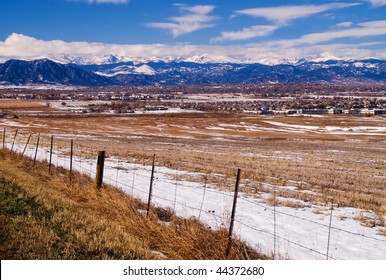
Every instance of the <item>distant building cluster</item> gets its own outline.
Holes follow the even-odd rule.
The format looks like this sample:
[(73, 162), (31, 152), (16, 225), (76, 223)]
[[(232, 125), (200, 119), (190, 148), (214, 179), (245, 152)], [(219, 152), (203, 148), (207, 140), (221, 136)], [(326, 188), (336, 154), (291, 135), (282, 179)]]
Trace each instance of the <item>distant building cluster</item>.
[(356, 108), (358, 109), (351, 109), (333, 108), (330, 108), (326, 109), (305, 109), (293, 110), (277, 111), (272, 113), (277, 113), (294, 114), (315, 115), (329, 114), (334, 115), (344, 114), (353, 115), (386, 115), (386, 108), (384, 109), (370, 109), (366, 108), (362, 109)]
[[(272, 114), (303, 115), (317, 115), (326, 114), (337, 115), (341, 114), (354, 115), (386, 115), (386, 86), (365, 85), (361, 86), (345, 85), (259, 85), (203, 85), (169, 86), (129, 87), (64, 87), (60, 89), (47, 87), (15, 88), (0, 88), (0, 99), (25, 100), (33, 100), (46, 101), (48, 105), (53, 101), (61, 101), (63, 107), (67, 107), (69, 112), (76, 114), (123, 113), (133, 113), (137, 111), (166, 111), (170, 108), (176, 108), (208, 112), (242, 112), (266, 115)], [(74, 105), (80, 102), (84, 102), (82, 106)]]

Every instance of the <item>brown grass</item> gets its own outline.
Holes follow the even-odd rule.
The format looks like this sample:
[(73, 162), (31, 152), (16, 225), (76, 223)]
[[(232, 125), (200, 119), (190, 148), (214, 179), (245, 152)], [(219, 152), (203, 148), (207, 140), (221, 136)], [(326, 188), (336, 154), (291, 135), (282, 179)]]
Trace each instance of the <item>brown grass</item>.
[(48, 176), (47, 163), (38, 162), (34, 167), (31, 161), (1, 150), (0, 157), (0, 189), (2, 196), (0, 219), (1, 229), (1, 246), (0, 251), (1, 259), (195, 259), (246, 259), (267, 258), (239, 241), (236, 241), (229, 257), (225, 256), (227, 237), (226, 230), (213, 231), (208, 229), (196, 220), (178, 218), (168, 210), (153, 209), (149, 218), (140, 213), (145, 206), (140, 202), (131, 198), (115, 188), (105, 185), (100, 192), (95, 188), (94, 183), (89, 178), (76, 174), (73, 185), (69, 185), (67, 171), (55, 168), (52, 175)]
[(16, 109), (16, 108), (23, 109), (40, 108), (43, 107), (47, 107), (47, 105), (43, 102), (32, 101), (28, 101), (4, 100), (0, 100), (0, 109), (7, 109), (11, 108)]
[[(106, 150), (107, 155), (142, 164), (150, 164), (153, 154), (157, 154), (157, 165), (180, 170), (199, 172), (202, 176), (184, 178), (180, 174), (179, 179), (195, 180), (203, 183), (206, 177), (207, 183), (212, 187), (228, 190), (233, 188), (237, 168), (242, 168), (242, 183), (246, 186), (241, 190), (255, 196), (256, 192), (272, 193), (274, 189), (261, 185), (264, 183), (278, 186), (277, 197), (293, 199), (322, 204), (332, 201), (340, 206), (349, 206), (372, 211), (384, 215), (383, 208), (386, 204), (385, 167), (386, 136), (379, 133), (371, 135), (341, 134), (283, 132), (269, 129), (278, 128), (265, 121), (274, 121), (292, 125), (335, 126), (349, 127), (358, 126), (370, 126), (385, 127), (386, 119), (377, 117), (339, 116), (326, 116), (322, 118), (308, 117), (258, 116), (231, 114), (182, 114), (178, 115), (150, 115), (123, 117), (82, 117), (22, 118), (17, 121), (27, 128), (23, 139), (21, 135), (18, 141), (25, 142), (30, 131), (58, 135), (55, 139), (55, 149), (69, 149), (69, 137), (58, 139), (59, 135), (74, 134), (76, 156), (95, 158), (97, 150)], [(263, 131), (247, 131), (239, 127), (241, 123), (261, 127)], [(49, 135), (45, 135), (42, 142), (48, 147)], [(6, 139), (11, 140), (13, 135), (10, 130)], [(221, 127), (226, 129), (214, 130), (209, 127)]]

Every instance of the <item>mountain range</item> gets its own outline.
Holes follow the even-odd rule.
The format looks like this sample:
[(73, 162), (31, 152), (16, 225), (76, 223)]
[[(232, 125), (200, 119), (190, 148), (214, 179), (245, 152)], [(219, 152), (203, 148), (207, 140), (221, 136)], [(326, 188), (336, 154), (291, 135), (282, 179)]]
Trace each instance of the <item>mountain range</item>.
[(298, 83), (369, 84), (386, 84), (386, 61), (376, 59), (354, 60), (335, 60), (317, 61), (297, 60), (276, 62), (271, 64), (251, 63), (217, 62), (204, 56), (199, 56), (185, 60), (181, 58), (154, 59), (129, 61), (113, 56), (109, 56), (101, 58), (84, 61), (67, 56), (67, 65), (47, 59), (40, 59), (29, 61), (12, 59), (0, 64), (0, 85), (20, 85), (43, 84), (87, 86), (125, 86), (158, 85), (201, 84), (222, 84), (259, 83), (263, 84)]

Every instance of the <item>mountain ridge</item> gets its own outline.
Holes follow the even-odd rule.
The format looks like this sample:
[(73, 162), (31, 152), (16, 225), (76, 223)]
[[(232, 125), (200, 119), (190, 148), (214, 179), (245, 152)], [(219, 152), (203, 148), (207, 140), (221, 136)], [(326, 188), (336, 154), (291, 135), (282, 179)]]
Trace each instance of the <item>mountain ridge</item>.
[(353, 60), (331, 60), (314, 62), (305, 60), (298, 60), (298, 63), (286, 63), (274, 65), (269, 65), (258, 63), (251, 64), (235, 63), (195, 62), (178, 59), (166, 61), (149, 61), (145, 62), (131, 61), (123, 62), (110, 56), (110, 63), (104, 64), (66, 64), (58, 63), (48, 59), (42, 59), (30, 61), (12, 59), (0, 64), (0, 84), (11, 85), (42, 84), (74, 85), (85, 86), (121, 86), (161, 85), (196, 84), (228, 84), (251, 83), (274, 84), (299, 83), (353, 83), (366, 84), (371, 83), (386, 84), (386, 61), (377, 59)]
[(110, 81), (107, 79), (90, 71), (83, 70), (76, 66), (57, 63), (47, 59), (42, 59), (31, 61), (18, 60), (12, 59), (0, 65), (0, 83), (5, 84), (19, 85), (32, 84), (52, 84), (75, 85), (81, 85), (90, 86), (98, 84), (99, 85), (109, 85)]

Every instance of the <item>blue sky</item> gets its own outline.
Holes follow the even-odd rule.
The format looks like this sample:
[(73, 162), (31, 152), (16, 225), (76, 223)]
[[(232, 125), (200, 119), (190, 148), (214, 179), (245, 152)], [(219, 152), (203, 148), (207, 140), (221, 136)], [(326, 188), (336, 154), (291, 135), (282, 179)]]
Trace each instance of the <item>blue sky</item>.
[(109, 53), (125, 56), (190, 56), (203, 54), (250, 59), (297, 57), (316, 58), (324, 55), (341, 58), (356, 58), (373, 57), (386, 58), (386, 0), (330, 1), (299, 0), (295, 1), (235, 0), (198, 1), (140, 0), (0, 0), (0, 55), (3, 59), (17, 57), (31, 57), (59, 53), (80, 56), (104, 55)]

